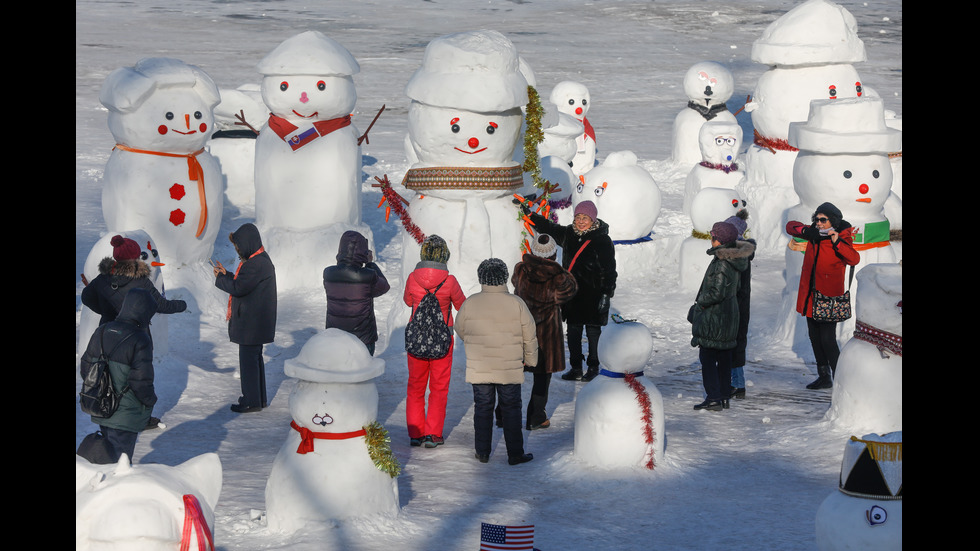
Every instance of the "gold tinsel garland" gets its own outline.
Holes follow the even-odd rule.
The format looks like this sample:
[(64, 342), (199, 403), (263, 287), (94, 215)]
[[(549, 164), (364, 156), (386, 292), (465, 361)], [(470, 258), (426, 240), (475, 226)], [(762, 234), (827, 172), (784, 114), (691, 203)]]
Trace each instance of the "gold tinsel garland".
[(401, 469), (397, 459), (392, 452), (390, 445), (390, 437), (387, 430), (380, 424), (376, 421), (364, 427), (366, 432), (365, 439), (369, 454), (372, 460), (378, 469), (388, 474), (392, 478), (397, 477), (400, 473)]
[[(527, 90), (529, 99), (525, 109), (525, 129), (523, 149), (524, 155), (524, 161), (522, 168), (524, 172), (530, 173), (534, 186), (545, 191), (542, 197), (545, 201), (548, 197), (547, 188), (548, 182), (541, 179), (541, 173), (538, 155), (538, 146), (543, 139), (543, 133), (541, 127), (541, 119), (543, 111), (538, 93), (533, 86), (528, 85)], [(530, 251), (529, 244), (527, 239), (530, 235), (527, 222), (525, 222), (520, 247), (523, 254)], [(521, 211), (522, 206), (518, 205), (517, 220), (526, 218)]]

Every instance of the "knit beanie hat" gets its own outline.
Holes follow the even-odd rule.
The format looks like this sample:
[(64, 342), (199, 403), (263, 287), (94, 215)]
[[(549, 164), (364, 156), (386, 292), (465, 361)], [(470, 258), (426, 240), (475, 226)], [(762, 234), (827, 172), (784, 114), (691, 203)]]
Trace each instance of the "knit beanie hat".
[(843, 219), (843, 214), (836, 206), (829, 202), (826, 202), (817, 207), (812, 217), (814, 223), (816, 220), (816, 215), (822, 213), (828, 218), (832, 227), (836, 229), (840, 226), (840, 224)]
[(738, 234), (735, 226), (727, 222), (718, 222), (713, 225), (710, 233), (713, 238), (723, 245), (727, 245), (733, 243), (737, 238), (739, 234)]
[(593, 202), (587, 200), (581, 202), (575, 207), (574, 212), (574, 217), (580, 214), (584, 214), (588, 216), (593, 220), (597, 220), (597, 208)]
[(478, 277), (479, 283), (483, 285), (496, 286), (506, 285), (509, 273), (508, 267), (501, 259), (495, 258), (490, 258), (481, 262), (478, 268)]
[(530, 247), (531, 253), (535, 256), (543, 258), (549, 258), (553, 256), (557, 253), (557, 246), (551, 236), (546, 234), (540, 234), (531, 243)]
[(113, 248), (113, 258), (117, 261), (134, 260), (140, 257), (140, 247), (134, 240), (126, 238), (120, 235), (116, 235), (111, 238), (110, 243)]
[(420, 254), (420, 259), (424, 261), (432, 261), (445, 264), (448, 260), (450, 256), (450, 252), (446, 241), (438, 235), (433, 234), (427, 237), (421, 245)]
[(737, 234), (739, 238), (743, 237), (747, 229), (747, 224), (746, 220), (748, 216), (748, 213), (746, 209), (741, 209), (734, 215), (723, 221), (735, 227)]

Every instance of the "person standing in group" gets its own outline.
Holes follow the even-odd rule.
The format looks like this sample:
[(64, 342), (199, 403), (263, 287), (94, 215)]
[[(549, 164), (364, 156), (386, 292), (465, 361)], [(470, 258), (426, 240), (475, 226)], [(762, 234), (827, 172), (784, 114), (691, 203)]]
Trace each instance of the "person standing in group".
[(860, 262), (860, 254), (853, 246), (853, 235), (857, 230), (843, 218), (841, 211), (828, 201), (817, 208), (809, 225), (798, 221), (787, 222), (786, 232), (798, 240), (806, 242), (806, 246), (797, 296), (797, 312), (806, 317), (808, 334), (817, 364), (818, 378), (806, 386), (810, 390), (831, 388), (840, 352), (837, 340), (837, 322), (813, 320), (813, 309), (816, 291), (828, 297), (836, 297), (845, 294), (845, 271), (847, 266), (854, 266)]
[[(573, 298), (561, 306), (562, 318), (567, 323), (567, 338), (571, 368), (568, 373), (561, 376), (563, 380), (591, 381), (599, 373), (598, 343), (602, 327), (608, 323), (610, 302), (615, 290), (617, 277), (614, 246), (610, 237), (608, 224), (597, 218), (597, 208), (592, 201), (584, 201), (575, 206), (573, 223), (567, 226), (560, 225), (539, 214), (530, 212), (525, 203), (522, 208), (533, 224), (537, 232), (550, 235), (563, 250), (562, 267), (573, 275), (579, 288)], [(582, 338), (583, 328), (588, 340), (588, 357), (582, 353)], [(588, 371), (583, 375), (583, 359)]]
[[(744, 367), (746, 363), (746, 356), (750, 315), (751, 287), (751, 263), (755, 255), (754, 250), (748, 259), (749, 263), (744, 271), (740, 273), (739, 285), (736, 297), (739, 310), (739, 323), (736, 338), (736, 346), (733, 350), (733, 362), (731, 383), (732, 389), (732, 397), (738, 399), (744, 399), (746, 394), (744, 372)], [(756, 247), (756, 240), (746, 237), (748, 213), (745, 209), (741, 209), (734, 215), (724, 221), (736, 228), (737, 239), (746, 241)]]
[(275, 268), (269, 255), (264, 249), (257, 226), (247, 222), (228, 236), (241, 260), (234, 274), (229, 273), (219, 261), (214, 269), (215, 286), (229, 294), (229, 304), (226, 318), (229, 324), (229, 336), (231, 341), (239, 345), (239, 354), (242, 396), (230, 409), (237, 413), (258, 412), (268, 405), (263, 354), (263, 345), (274, 341), (277, 316), (277, 292)]
[(472, 384), (474, 396), (474, 425), (476, 458), (483, 463), (488, 463), (491, 449), (495, 402), (499, 399), (503, 429), (509, 464), (515, 465), (533, 460), (533, 455), (524, 451), (523, 434), (521, 430), (521, 390), (525, 366), (533, 367), (538, 358), (538, 347), (533, 316), (524, 301), (507, 291), (508, 268), (502, 260), (489, 257), (478, 266), (478, 279), (482, 286), (481, 291), (469, 297), (458, 312), (455, 330), (465, 344), (466, 360), (466, 381)]
[(337, 264), (323, 269), (323, 283), (327, 299), (326, 328), (337, 328), (357, 336), (365, 345), (373, 357), (378, 337), (377, 324), (374, 309), (374, 298), (384, 295), (391, 287), (381, 270), (373, 261), (373, 257), (366, 238), (357, 231), (348, 230), (341, 236), (337, 257)]
[(564, 343), (560, 307), (574, 296), (578, 288), (574, 277), (556, 262), (557, 247), (553, 238), (546, 234), (539, 234), (530, 244), (530, 253), (523, 255), (523, 259), (515, 267), (511, 282), (514, 287), (514, 294), (521, 298), (529, 308), (535, 321), (538, 346), (538, 357), (533, 372), (533, 385), (527, 409), (525, 429), (530, 430), (549, 428), (550, 424), (546, 409), (552, 373), (564, 371), (565, 367)]
[(714, 257), (708, 265), (695, 301), (690, 310), (688, 319), (692, 324), (692, 337), (691, 346), (699, 347), (699, 356), (706, 399), (701, 403), (694, 406), (695, 410), (706, 409), (712, 411), (720, 411), (728, 406), (731, 393), (731, 375), (733, 350), (736, 346), (739, 321), (739, 309), (736, 295), (739, 287), (740, 275), (748, 266), (750, 256), (755, 252), (755, 246), (747, 241), (737, 241), (738, 232), (732, 224), (725, 222), (716, 222), (710, 231), (712, 247), (705, 252)]
[[(444, 443), (443, 433), (451, 374), (454, 345), (451, 341), (446, 357), (431, 360), (419, 358), (407, 353), (408, 377), (406, 407), (406, 420), (411, 446), (434, 448)], [(450, 255), (448, 246), (444, 239), (437, 235), (429, 235), (420, 247), (420, 261), (407, 278), (403, 297), (405, 304), (411, 307), (413, 315), (424, 296), (431, 291), (438, 300), (446, 324), (452, 329), (454, 323), (451, 308), (459, 311), (466, 298), (455, 276), (449, 274), (446, 263)], [(427, 411), (426, 407), (426, 387), (429, 391)]]
[(114, 389), (118, 393), (122, 392), (118, 407), (112, 415), (106, 418), (92, 417), (92, 422), (98, 424), (104, 437), (108, 456), (107, 463), (116, 463), (124, 453), (132, 461), (138, 435), (146, 426), (157, 398), (154, 387), (153, 344), (147, 327), (157, 310), (156, 300), (147, 289), (135, 288), (128, 292), (122, 302), (115, 320), (99, 326), (94, 332), (80, 361), (80, 373), (83, 381), (104, 351), (107, 356)]

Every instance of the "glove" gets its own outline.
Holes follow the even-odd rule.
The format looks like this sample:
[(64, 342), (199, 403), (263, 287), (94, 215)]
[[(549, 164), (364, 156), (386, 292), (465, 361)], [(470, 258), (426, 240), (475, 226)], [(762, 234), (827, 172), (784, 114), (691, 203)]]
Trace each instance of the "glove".
[(608, 314), (610, 307), (610, 299), (608, 295), (602, 294), (598, 302), (598, 311), (601, 317), (605, 318)]

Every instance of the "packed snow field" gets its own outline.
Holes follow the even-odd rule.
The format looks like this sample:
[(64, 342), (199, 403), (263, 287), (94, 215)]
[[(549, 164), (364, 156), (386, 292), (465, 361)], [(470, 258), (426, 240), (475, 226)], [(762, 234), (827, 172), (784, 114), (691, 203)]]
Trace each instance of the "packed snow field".
[[(283, 40), (308, 29), (318, 30), (347, 47), (360, 64), (354, 120), (362, 132), (383, 104), (386, 108), (363, 146), (362, 214), (373, 235), (375, 257), (393, 289), (375, 302), (380, 334), (376, 356), (386, 361), (385, 373), (376, 380), (380, 399), (377, 419), (390, 432), (392, 448), (401, 465), (398, 514), (329, 523), (284, 536), (265, 527), (265, 486), (273, 461), (289, 430), (288, 396), (295, 383), (282, 368), (323, 325), (326, 302), (322, 287), (280, 292), (276, 342), (265, 347), (270, 406), (259, 413), (240, 415), (227, 409), (239, 397), (238, 350), (228, 339), (223, 309), (195, 303), (188, 289), (167, 285), (167, 297), (191, 301), (189, 311), (169, 316), (169, 354), (155, 364), (158, 401), (153, 411), (168, 427), (140, 434), (133, 463), (175, 465), (212, 451), (221, 458), (223, 487), (215, 512), (215, 542), (217, 549), (473, 549), (480, 544), (480, 523), (535, 525), (535, 547), (542, 549), (815, 549), (814, 519), (821, 502), (836, 489), (845, 442), (854, 433), (824, 421), (832, 392), (804, 390), (816, 373), (811, 352), (773, 335), (782, 304), (784, 253), (759, 254), (753, 263), (752, 318), (746, 370), (747, 396), (719, 414), (691, 409), (703, 399), (699, 364), (685, 317), (696, 293), (679, 291), (678, 252), (692, 225), (682, 206), (687, 169), (671, 164), (671, 124), (687, 101), (680, 81), (690, 65), (706, 59), (723, 63), (735, 76), (735, 91), (727, 106), (736, 112), (767, 68), (750, 60), (751, 45), (769, 24), (798, 3), (780, 0), (712, 2), (539, 0), (531, 2), (480, 1), (344, 2), (103, 2), (78, 0), (76, 8), (76, 346), (81, 312), (79, 274), (91, 249), (106, 231), (101, 202), (103, 172), (114, 143), (98, 93), (108, 73), (147, 57), (173, 57), (202, 68), (225, 90), (260, 81), (255, 65)], [(500, 431), (494, 434), (494, 452), (488, 465), (473, 459), (472, 391), (463, 378), (464, 348), (456, 347), (446, 423), (446, 444), (437, 448), (410, 447), (405, 426), (406, 363), (400, 328), (389, 327), (388, 313), (402, 301), (402, 229), (395, 215), (386, 223), (375, 176), (399, 182), (411, 164), (404, 151), (409, 100), (403, 92), (429, 41), (448, 33), (492, 28), (507, 36), (533, 70), (543, 99), (560, 80), (576, 80), (588, 86), (593, 101), (588, 117), (596, 130), (599, 160), (616, 151), (631, 150), (657, 182), (663, 197), (661, 212), (641, 262), (622, 266), (612, 309), (649, 327), (655, 347), (643, 372), (664, 395), (665, 455), (654, 469), (608, 470), (585, 465), (572, 454), (575, 398), (584, 385), (553, 378), (548, 406), (552, 428), (524, 433), (531, 463), (508, 466)], [(902, 115), (902, 4), (897, 0), (839, 3), (855, 16), (869, 60), (854, 64), (863, 82), (883, 99), (885, 108)], [(255, 218), (254, 206), (226, 203), (212, 258), (235, 267), (235, 251), (223, 236)], [(76, 407), (76, 445), (97, 427)], [(736, 115), (749, 143), (753, 127), (747, 112)], [(526, 405), (530, 380), (523, 388)]]

